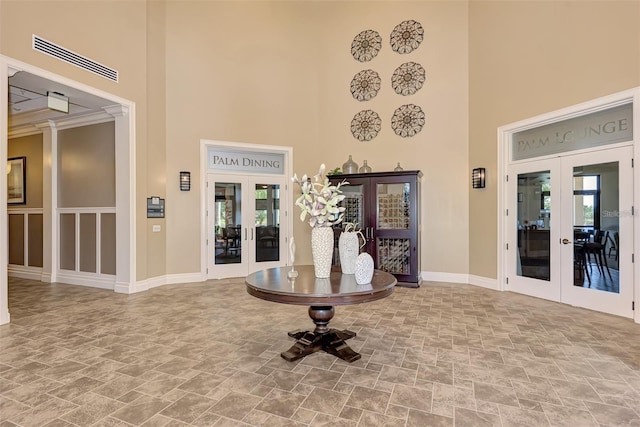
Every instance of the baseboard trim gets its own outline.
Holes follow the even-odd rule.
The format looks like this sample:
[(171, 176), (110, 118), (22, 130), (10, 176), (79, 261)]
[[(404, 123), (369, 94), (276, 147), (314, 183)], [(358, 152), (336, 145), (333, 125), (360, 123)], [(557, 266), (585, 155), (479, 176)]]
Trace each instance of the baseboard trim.
[[(164, 275), (146, 279), (136, 282), (132, 293), (144, 291), (157, 287), (165, 285), (200, 282), (207, 280), (200, 272), (197, 273), (188, 273)], [(129, 293), (128, 289), (125, 293)]]
[(489, 278), (473, 275), (469, 275), (469, 284), (481, 287), (498, 291), (502, 290), (499, 288), (497, 279)]
[(111, 290), (115, 290), (115, 276), (111, 277), (97, 277), (79, 274), (70, 274), (59, 272), (56, 276), (56, 282), (61, 283), (105, 289)]
[(35, 267), (19, 267), (17, 268), (13, 266), (9, 265), (7, 271), (8, 277), (12, 277), (30, 280), (39, 281), (43, 281), (43, 275), (42, 268)]
[(475, 286), (477, 286), (494, 290), (500, 290), (496, 279), (488, 278), (475, 275), (452, 273), (422, 271), (421, 276), (424, 281), (429, 281), (451, 283), (469, 284)]
[(423, 271), (421, 274), (423, 281), (445, 282), (450, 283), (454, 283), (469, 284), (469, 275), (467, 274), (452, 273), (440, 272), (435, 272)]

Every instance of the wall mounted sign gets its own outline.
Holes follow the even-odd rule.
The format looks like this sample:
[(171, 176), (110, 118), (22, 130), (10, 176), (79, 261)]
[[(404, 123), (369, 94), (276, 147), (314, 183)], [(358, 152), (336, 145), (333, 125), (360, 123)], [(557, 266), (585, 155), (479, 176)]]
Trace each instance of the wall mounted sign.
[(632, 103), (622, 105), (557, 122), (512, 134), (511, 151), (512, 160), (519, 160), (583, 149), (633, 140), (633, 107)]
[(372, 60), (379, 52), (382, 46), (382, 39), (378, 32), (373, 30), (365, 30), (358, 34), (354, 39), (351, 45), (351, 53), (354, 58), (355, 59), (361, 62), (366, 62)]
[(147, 199), (147, 218), (165, 218), (165, 200), (158, 197), (151, 197)]
[(364, 110), (357, 113), (352, 120), (351, 125), (351, 131), (353, 136), (360, 141), (369, 141), (377, 136), (377, 135), (381, 129), (381, 120), (379, 114), (372, 110)]
[(236, 150), (213, 147), (207, 148), (207, 167), (209, 171), (226, 171), (252, 173), (280, 175), (284, 175), (285, 171), (285, 152), (275, 152), (240, 150)]
[(412, 104), (403, 105), (394, 111), (391, 121), (391, 125), (396, 135), (403, 137), (412, 137), (421, 131), (425, 123), (425, 114), (419, 106)]

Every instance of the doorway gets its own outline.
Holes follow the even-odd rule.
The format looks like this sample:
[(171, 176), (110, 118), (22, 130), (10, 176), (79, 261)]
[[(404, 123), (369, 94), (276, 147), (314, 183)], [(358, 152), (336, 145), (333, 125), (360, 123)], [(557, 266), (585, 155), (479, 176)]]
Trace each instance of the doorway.
[(499, 239), (498, 280), (502, 289), (629, 318), (634, 318), (634, 297), (638, 292), (638, 267), (633, 261), (634, 248), (638, 240), (638, 226), (633, 215), (634, 201), (639, 195), (633, 160), (640, 150), (635, 141), (633, 129), (638, 127), (638, 115), (635, 107), (640, 99), (640, 90), (637, 88), (499, 128), (499, 164), (504, 181), (498, 183), (499, 201)]
[(243, 277), (258, 270), (284, 266), (289, 262), (288, 244), (292, 221), (287, 208), (290, 204), (292, 188), (288, 185), (291, 167), (291, 148), (259, 145), (201, 140), (201, 156), (203, 168), (203, 187), (207, 190), (203, 202), (203, 230), (203, 270), (207, 279), (218, 279), (232, 277)]
[[(135, 146), (135, 103), (17, 60), (0, 55), (0, 102), (6, 107), (9, 103), (9, 80), (11, 76), (30, 77), (30, 81), (50, 84), (49, 90), (60, 91), (69, 95), (70, 112), (65, 115), (65, 120), (70, 119), (75, 113), (72, 108), (85, 108), (78, 115), (86, 114), (88, 110), (96, 109), (115, 124), (115, 165), (116, 169), (115, 186), (115, 203), (116, 263), (115, 279), (110, 287), (118, 292), (131, 293), (136, 291), (135, 264), (135, 197), (136, 177), (134, 160)], [(55, 272), (59, 263), (57, 257), (58, 229), (56, 216), (53, 212), (59, 207), (54, 197), (56, 192), (50, 192), (53, 197), (42, 202), (49, 208), (43, 214), (43, 227), (50, 229), (42, 235), (51, 254), (43, 260), (45, 274)], [(4, 153), (0, 158), (0, 194), (5, 202), (0, 203), (0, 228), (7, 230), (8, 225), (6, 199), (6, 161), (9, 119), (7, 109), (0, 119), (0, 152)], [(8, 260), (6, 232), (4, 242), (0, 250), (0, 324), (9, 323), (7, 267)], [(45, 182), (54, 183), (57, 178), (56, 162), (46, 161)], [(54, 144), (56, 136), (51, 126), (39, 128), (46, 136), (46, 144)], [(53, 118), (42, 116), (45, 124), (53, 124)], [(89, 105), (84, 102), (73, 103), (75, 97), (90, 101)], [(44, 93), (39, 86), (29, 91), (38, 94)], [(56, 281), (56, 276), (46, 280)], [(16, 120), (12, 120), (12, 125), (16, 126)], [(88, 284), (83, 280), (79, 284)]]
[(512, 215), (507, 240), (510, 249), (508, 253), (508, 267), (509, 289), (521, 293), (626, 317), (633, 317), (633, 275), (631, 257), (619, 255), (632, 253), (632, 230), (631, 209), (633, 197), (632, 159), (632, 147), (628, 146), (523, 163), (509, 168), (510, 181), (508, 187)]

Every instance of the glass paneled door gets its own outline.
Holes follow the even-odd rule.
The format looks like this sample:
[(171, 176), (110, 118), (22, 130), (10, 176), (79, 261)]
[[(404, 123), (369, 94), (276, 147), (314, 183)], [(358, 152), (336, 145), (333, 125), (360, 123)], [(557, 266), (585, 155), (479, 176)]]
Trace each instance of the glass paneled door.
[(508, 289), (514, 291), (554, 301), (560, 301), (560, 265), (559, 261), (560, 249), (556, 243), (560, 237), (559, 227), (556, 219), (559, 214), (560, 186), (560, 159), (556, 158), (547, 160), (522, 163), (511, 167), (508, 180), (509, 202), (508, 217), (509, 221), (508, 258)]
[(286, 265), (285, 236), (281, 229), (281, 199), (284, 193), (280, 191), (283, 187), (282, 178), (260, 177), (249, 177), (234, 175), (213, 174), (208, 177), (207, 186), (207, 246), (208, 262), (208, 278), (241, 277), (260, 269)]
[(518, 164), (511, 167), (509, 175), (509, 196), (508, 289), (534, 296), (627, 317), (632, 317), (633, 284), (631, 258), (633, 180), (631, 167), (632, 147), (624, 147)]
[(633, 284), (631, 256), (632, 250), (632, 205), (633, 183), (631, 160), (633, 155), (632, 146), (565, 157), (562, 162), (562, 192), (567, 196), (562, 198), (562, 211), (568, 213), (562, 216), (562, 302), (620, 316), (632, 317)]

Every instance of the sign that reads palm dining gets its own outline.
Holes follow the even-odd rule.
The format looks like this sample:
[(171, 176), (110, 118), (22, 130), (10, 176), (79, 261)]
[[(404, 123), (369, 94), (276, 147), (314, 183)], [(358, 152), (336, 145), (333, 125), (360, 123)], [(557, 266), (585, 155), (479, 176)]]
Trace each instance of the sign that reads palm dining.
[(607, 109), (515, 133), (512, 136), (512, 160), (520, 160), (572, 151), (633, 140), (633, 103), (629, 103)]
[(284, 175), (285, 154), (281, 152), (246, 151), (212, 148), (208, 148), (208, 170), (213, 171), (227, 171), (263, 174)]

